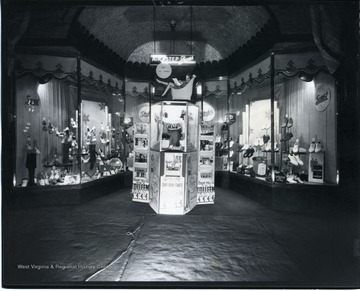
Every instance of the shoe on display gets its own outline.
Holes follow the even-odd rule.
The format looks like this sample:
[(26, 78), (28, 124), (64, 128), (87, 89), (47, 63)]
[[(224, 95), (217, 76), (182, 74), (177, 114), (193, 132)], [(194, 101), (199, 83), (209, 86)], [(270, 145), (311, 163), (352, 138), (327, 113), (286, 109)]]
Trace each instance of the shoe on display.
[(288, 121), (287, 126), (289, 128), (293, 126), (293, 119), (290, 117)]
[(248, 150), (248, 154), (247, 157), (252, 157), (255, 151), (254, 148), (250, 147)]
[(297, 184), (298, 182), (293, 179), (293, 175), (289, 175), (286, 180), (288, 183), (293, 184)]
[(266, 145), (264, 151), (266, 152), (270, 152), (271, 150), (271, 142), (269, 141)]
[(287, 133), (282, 137), (280, 141), (286, 141), (290, 140), (293, 136), (294, 135), (290, 132)]
[(21, 187), (26, 187), (28, 185), (28, 181), (25, 177), (22, 181)]
[(299, 141), (300, 140), (296, 139), (295, 143), (292, 149), (293, 153), (298, 153), (299, 151)]
[(322, 151), (322, 147), (321, 142), (317, 142), (315, 146), (315, 148), (314, 152), (317, 153), (321, 152)]
[(283, 128), (287, 127), (288, 123), (289, 120), (287, 114), (284, 119), (284, 121), (282, 125), (280, 126)]
[(308, 151), (310, 152), (308, 153), (313, 153), (315, 150), (316, 145), (315, 140), (315, 138), (313, 138)]
[(297, 160), (294, 155), (290, 154), (289, 153), (288, 157), (290, 161), (290, 163), (296, 166), (298, 166), (299, 165)]
[(255, 138), (254, 142), (254, 146), (259, 146), (259, 142), (258, 138)]
[(246, 149), (243, 155), (243, 157), (246, 157), (244, 158), (248, 157), (249, 151), (249, 149)]
[(265, 144), (270, 140), (270, 136), (268, 135), (263, 135), (263, 143)]
[(303, 161), (302, 161), (298, 155), (294, 155), (294, 156), (296, 160), (299, 165), (304, 165)]
[(296, 176), (292, 179), (295, 181), (302, 184), (304, 183), (299, 176)]
[(277, 147), (277, 143), (275, 140), (274, 145), (274, 152), (278, 152), (279, 150), (278, 145)]

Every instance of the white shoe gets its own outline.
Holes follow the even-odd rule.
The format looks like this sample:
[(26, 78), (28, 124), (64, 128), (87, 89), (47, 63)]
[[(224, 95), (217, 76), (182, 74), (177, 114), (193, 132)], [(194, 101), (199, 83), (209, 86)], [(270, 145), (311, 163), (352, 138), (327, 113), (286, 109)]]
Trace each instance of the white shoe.
[(277, 147), (277, 143), (275, 140), (274, 145), (274, 152), (278, 152), (279, 150), (278, 145)]
[(299, 151), (299, 140), (297, 139), (294, 145), (292, 150), (294, 154), (295, 153), (298, 153)]
[(297, 160), (294, 155), (289, 154), (288, 157), (290, 161), (290, 163), (296, 166), (300, 165), (299, 164), (297, 161)]
[(318, 153), (322, 151), (322, 147), (321, 142), (317, 142), (315, 146), (315, 151), (314, 149), (315, 153)]
[(271, 141), (269, 141), (266, 145), (264, 151), (269, 152), (271, 151)]
[(289, 177), (288, 175), (287, 182), (293, 184), (297, 184), (297, 181), (294, 180), (292, 175), (290, 175)]
[(316, 145), (315, 142), (315, 138), (313, 138), (308, 151), (310, 152), (308, 153), (313, 153), (315, 150)]
[(294, 156), (296, 160), (299, 165), (304, 165), (303, 161), (302, 161), (298, 155), (294, 155)]
[(26, 187), (28, 183), (28, 180), (24, 178), (22, 181), (21, 187)]

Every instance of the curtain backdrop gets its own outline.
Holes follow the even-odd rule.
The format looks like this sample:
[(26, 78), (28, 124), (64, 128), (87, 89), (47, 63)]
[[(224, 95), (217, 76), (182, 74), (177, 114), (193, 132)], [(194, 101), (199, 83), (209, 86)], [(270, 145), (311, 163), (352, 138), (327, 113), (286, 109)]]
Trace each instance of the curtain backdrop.
[[(25, 146), (28, 137), (39, 146), (40, 153), (37, 157), (35, 176), (41, 171), (44, 170), (43, 163), (52, 163), (56, 154), (62, 162), (62, 147), (61, 140), (55, 133), (49, 134), (49, 122), (53, 126), (57, 126), (59, 131), (63, 131), (67, 127), (69, 127), (70, 119), (69, 112), (74, 111), (74, 100), (70, 101), (70, 91), (69, 86), (66, 82), (60, 81), (54, 79), (45, 84), (39, 84), (35, 78), (30, 76), (17, 79), (17, 130), (16, 153), (16, 175), (17, 185), (24, 178), (28, 176), (25, 166), (27, 152)], [(25, 105), (26, 97), (26, 93), (29, 89), (37, 92), (40, 99), (40, 105), (35, 107), (34, 111), (29, 110), (29, 106)], [(45, 121), (47, 131), (43, 130), (44, 126), (41, 122)]]

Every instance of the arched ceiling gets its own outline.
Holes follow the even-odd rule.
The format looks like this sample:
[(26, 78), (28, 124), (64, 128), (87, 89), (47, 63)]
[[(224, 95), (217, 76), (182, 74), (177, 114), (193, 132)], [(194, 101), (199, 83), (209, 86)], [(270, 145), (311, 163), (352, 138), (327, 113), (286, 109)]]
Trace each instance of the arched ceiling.
[[(147, 65), (151, 54), (195, 54), (198, 67), (207, 77), (224, 74), (230, 74), (260, 56), (282, 43), (288, 48), (295, 44), (304, 43), (304, 47), (312, 41), (309, 3), (295, 3), (272, 5), (245, 5), (211, 5), (211, 0), (209, 5), (162, 5), (158, 0), (148, 1), (146, 5), (125, 5), (122, 1), (108, 0), (103, 4), (91, 5), (90, 0), (55, 1), (47, 0), (12, 0), (16, 3), (6, 14), (5, 31), (12, 40), (9, 44), (16, 42), (18, 48), (24, 49), (40, 47), (66, 54), (66, 47), (71, 54), (76, 50), (84, 56), (120, 75), (128, 75), (131, 70), (134, 76), (139, 76)], [(172, 31), (170, 24), (172, 20), (176, 25)], [(32, 5), (24, 5), (28, 1)]]
[[(263, 6), (226, 6), (222, 7), (214, 6), (198, 6), (194, 7), (186, 6), (124, 6), (122, 7), (93, 7), (85, 8), (78, 17), (78, 21), (97, 39), (105, 44), (127, 61), (149, 63), (149, 54), (195, 54), (198, 62), (210, 61), (224, 59), (258, 33), (270, 19), (270, 15)], [(170, 21), (175, 21), (176, 25), (175, 30), (171, 30)]]

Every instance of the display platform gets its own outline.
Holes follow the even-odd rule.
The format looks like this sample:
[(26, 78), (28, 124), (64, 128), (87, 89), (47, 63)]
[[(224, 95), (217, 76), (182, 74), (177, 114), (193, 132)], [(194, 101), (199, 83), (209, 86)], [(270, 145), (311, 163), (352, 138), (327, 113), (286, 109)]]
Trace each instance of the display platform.
[(336, 209), (341, 202), (339, 195), (339, 186), (331, 183), (321, 183), (309, 182), (301, 184), (274, 183), (270, 183), (264, 180), (232, 172), (230, 172), (228, 177), (229, 189), (243, 193), (247, 193), (248, 197), (271, 209), (279, 211), (286, 211), (304, 213), (320, 213), (326, 211), (336, 211)]

